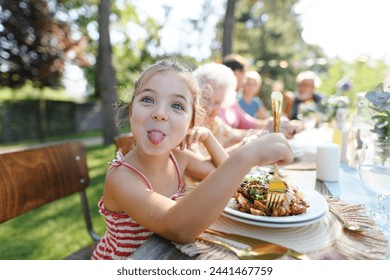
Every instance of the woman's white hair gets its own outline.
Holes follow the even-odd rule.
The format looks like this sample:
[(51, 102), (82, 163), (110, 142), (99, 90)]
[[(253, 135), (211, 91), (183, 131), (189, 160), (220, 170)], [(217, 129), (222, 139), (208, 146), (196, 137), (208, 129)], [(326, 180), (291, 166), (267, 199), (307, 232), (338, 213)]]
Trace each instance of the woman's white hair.
[(192, 73), (197, 81), (202, 93), (206, 94), (209, 92), (214, 90), (219, 87), (226, 90), (226, 95), (222, 107), (227, 106), (234, 103), (236, 99), (236, 92), (237, 80), (232, 70), (228, 67), (222, 64), (214, 63), (208, 63), (200, 66)]

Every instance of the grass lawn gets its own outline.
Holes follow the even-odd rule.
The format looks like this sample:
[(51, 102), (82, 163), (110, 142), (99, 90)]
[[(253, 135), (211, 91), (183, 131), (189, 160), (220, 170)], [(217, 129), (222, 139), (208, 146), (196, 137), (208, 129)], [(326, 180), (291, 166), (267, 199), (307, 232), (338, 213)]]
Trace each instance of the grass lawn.
[[(0, 224), (0, 259), (5, 260), (9, 259), (14, 260), (41, 260), (62, 259), (81, 248), (93, 242), (87, 231), (81, 209), (79, 194), (77, 193), (67, 197), (53, 202), (8, 221)], [(90, 181), (90, 185), (86, 190), (92, 216), (94, 229), (100, 235), (104, 234), (105, 226), (103, 218), (98, 212), (97, 204), (102, 194), (105, 175), (108, 165), (106, 163), (114, 158), (115, 149), (115, 145), (105, 146), (98, 145), (87, 147), (87, 160), (89, 171)]]

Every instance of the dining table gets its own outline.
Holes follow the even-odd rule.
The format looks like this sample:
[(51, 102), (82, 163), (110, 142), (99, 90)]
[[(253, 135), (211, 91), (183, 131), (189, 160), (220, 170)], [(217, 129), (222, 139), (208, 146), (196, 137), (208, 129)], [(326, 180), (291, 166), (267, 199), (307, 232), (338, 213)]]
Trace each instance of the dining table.
[[(281, 166), (279, 171), (284, 177), (303, 189), (303, 193), (310, 193), (315, 198), (312, 202), (321, 204), (326, 207), (325, 213), (315, 219), (308, 221), (297, 219), (298, 222), (283, 224), (247, 221), (230, 215), (226, 208), (221, 215), (209, 228), (220, 232), (240, 235), (282, 245), (306, 255), (308, 259), (320, 260), (327, 259), (354, 259), (358, 260), (371, 259), (376, 260), (381, 259), (390, 260), (390, 229), (384, 225), (376, 224), (370, 215), (370, 211), (376, 208), (377, 194), (366, 186), (360, 178), (356, 163), (352, 161), (340, 163), (338, 181), (326, 181), (317, 179), (316, 164), (316, 155), (317, 147), (323, 143), (332, 141), (331, 130), (324, 128), (313, 128), (296, 135), (290, 142), (291, 146), (298, 147), (299, 151), (293, 163), (285, 166)], [(200, 240), (196, 240), (188, 244), (177, 244), (158, 235), (154, 234), (135, 251), (129, 258), (133, 260), (201, 260), (210, 259), (219, 260), (224, 259), (231, 260), (238, 259), (237, 255), (217, 245)], [(237, 248), (246, 248), (244, 244), (203, 233), (203, 237), (233, 245)], [(347, 221), (365, 228), (364, 232), (355, 232), (345, 229), (341, 222), (340, 217)], [(254, 167), (251, 171), (253, 175), (257, 172), (272, 172), (272, 166), (267, 167)], [(385, 206), (388, 214), (390, 211), (390, 199), (386, 197)], [(297, 259), (286, 254), (277, 258), (281, 259)], [(314, 209), (318, 208), (318, 205), (309, 205)]]

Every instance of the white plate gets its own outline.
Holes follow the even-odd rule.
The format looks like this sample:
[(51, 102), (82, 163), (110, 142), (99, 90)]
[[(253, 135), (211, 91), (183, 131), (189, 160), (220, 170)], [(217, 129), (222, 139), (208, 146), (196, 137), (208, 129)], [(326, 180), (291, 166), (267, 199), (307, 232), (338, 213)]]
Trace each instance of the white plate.
[(304, 155), (304, 151), (302, 147), (292, 147), (292, 151), (294, 155), (295, 159), (296, 158), (300, 157)]
[(224, 209), (224, 213), (228, 214), (237, 218), (252, 221), (264, 223), (280, 224), (301, 223), (311, 221), (323, 216), (328, 210), (328, 206), (326, 201), (324, 197), (316, 191), (309, 188), (301, 187), (299, 188), (310, 205), (306, 213), (301, 214), (292, 216), (277, 217), (263, 216), (258, 216), (247, 213), (242, 212), (231, 208), (230, 206), (234, 205), (237, 202), (232, 198)]
[(304, 226), (308, 225), (313, 224), (320, 221), (324, 218), (326, 217), (327, 213), (326, 211), (323, 215), (311, 220), (299, 222), (287, 223), (274, 223), (257, 221), (246, 219), (240, 218), (236, 216), (228, 214), (225, 212), (223, 212), (222, 215), (233, 220), (247, 224), (252, 225), (265, 227), (270, 228), (290, 228)]

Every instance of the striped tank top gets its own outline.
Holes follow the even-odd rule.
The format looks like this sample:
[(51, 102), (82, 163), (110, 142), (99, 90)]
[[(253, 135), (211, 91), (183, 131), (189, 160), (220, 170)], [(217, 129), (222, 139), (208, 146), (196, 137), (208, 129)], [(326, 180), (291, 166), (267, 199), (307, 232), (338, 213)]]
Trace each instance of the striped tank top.
[[(101, 259), (126, 259), (154, 233), (140, 225), (125, 213), (123, 212), (110, 212), (104, 208), (104, 197), (102, 197), (98, 204), (100, 214), (105, 217), (106, 227), (106, 231), (102, 238), (97, 245), (92, 255), (92, 259), (96, 260)], [(124, 156), (119, 152), (117, 152), (117, 157), (113, 161), (109, 163), (111, 165), (108, 171), (115, 167), (122, 166), (128, 168), (133, 172), (140, 176), (150, 190), (154, 190), (146, 177), (138, 170), (134, 167), (124, 162)], [(171, 152), (170, 157), (174, 164), (178, 177), (179, 185), (177, 191), (169, 197), (174, 200), (183, 192), (183, 186), (178, 165), (176, 159)]]

